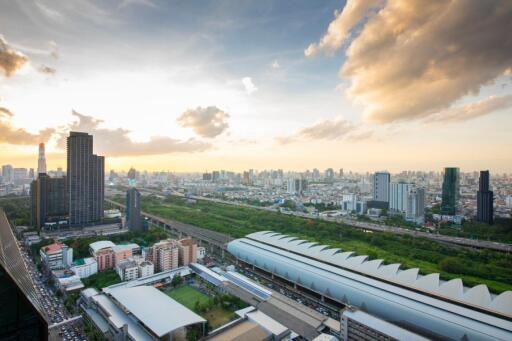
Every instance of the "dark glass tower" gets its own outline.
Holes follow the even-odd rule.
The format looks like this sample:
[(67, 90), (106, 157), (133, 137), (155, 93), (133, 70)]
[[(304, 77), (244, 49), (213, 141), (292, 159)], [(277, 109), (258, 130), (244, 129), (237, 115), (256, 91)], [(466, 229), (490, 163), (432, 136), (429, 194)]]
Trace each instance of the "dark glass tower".
[(443, 183), (442, 188), (442, 195), (441, 214), (446, 215), (455, 215), (457, 212), (458, 203), (459, 199), (459, 168), (447, 167), (449, 168), (445, 168)]
[(144, 226), (144, 222), (141, 215), (140, 198), (141, 196), (139, 191), (135, 188), (131, 188), (127, 191), (126, 198), (126, 225), (130, 231), (143, 231), (145, 230)]
[(90, 225), (101, 221), (103, 217), (104, 199), (104, 157), (93, 154), (93, 136), (86, 133), (78, 132), (70, 132), (67, 142), (67, 173), (69, 196), (69, 222), (71, 226)]
[(58, 178), (53, 178), (44, 173), (40, 173), (38, 178), (31, 183), (31, 191), (32, 225), (37, 228), (41, 228), (46, 222), (55, 222), (68, 220), (69, 211), (68, 206), (69, 202), (68, 198), (67, 181), (66, 177)]
[(480, 174), (479, 185), (479, 189), (477, 193), (477, 220), (489, 224), (493, 224), (493, 192), (489, 190), (490, 186), (489, 187), (490, 181), (489, 171), (481, 171)]

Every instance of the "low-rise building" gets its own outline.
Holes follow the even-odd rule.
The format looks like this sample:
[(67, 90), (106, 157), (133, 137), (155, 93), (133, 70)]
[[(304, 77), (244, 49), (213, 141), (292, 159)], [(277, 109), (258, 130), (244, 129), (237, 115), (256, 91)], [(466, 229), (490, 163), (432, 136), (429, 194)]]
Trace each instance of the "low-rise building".
[(154, 265), (152, 262), (148, 261), (144, 261), (139, 264), (139, 277), (143, 277), (150, 276), (154, 274)]
[(46, 246), (43, 246), (40, 250), (40, 255), (42, 263), (46, 266), (46, 268), (51, 270), (56, 269), (62, 269), (71, 265), (73, 260), (73, 249), (64, 244), (57, 242), (54, 243)]
[(97, 273), (98, 271), (98, 264), (96, 260), (92, 257), (88, 257), (88, 258), (79, 259), (74, 261), (73, 266), (69, 269), (72, 271), (79, 277), (82, 278), (86, 278)]
[(122, 261), (116, 266), (116, 268), (117, 272), (122, 281), (127, 281), (131, 280), (136, 279), (139, 277), (139, 267), (137, 263), (132, 259), (126, 259)]

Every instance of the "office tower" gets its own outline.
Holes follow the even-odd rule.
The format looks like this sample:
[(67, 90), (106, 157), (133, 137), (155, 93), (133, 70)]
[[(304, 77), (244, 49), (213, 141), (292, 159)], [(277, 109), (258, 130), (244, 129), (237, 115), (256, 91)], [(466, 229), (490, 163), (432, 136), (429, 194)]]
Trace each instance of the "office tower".
[(406, 213), (407, 210), (408, 196), (412, 188), (412, 184), (400, 182), (401, 183), (391, 183), (390, 186), (389, 198), (390, 196), (389, 205), (389, 209), (395, 211), (395, 212)]
[(213, 171), (212, 174), (212, 181), (216, 182), (220, 179), (220, 175), (219, 171)]
[(339, 171), (339, 177), (342, 178), (343, 178), (344, 174), (343, 168), (340, 168)]
[(126, 198), (126, 225), (130, 231), (145, 231), (143, 219), (141, 215), (140, 201), (141, 195), (139, 191), (135, 188), (131, 188), (127, 191)]
[(14, 168), (13, 171), (13, 178), (16, 183), (16, 180), (23, 180), (27, 179), (27, 176), (28, 172), (27, 168)]
[(481, 171), (479, 181), (479, 189), (477, 193), (477, 220), (489, 224), (493, 224), (493, 192), (489, 190), (490, 186), (490, 180), (489, 171)]
[(47, 172), (46, 166), (45, 151), (45, 145), (44, 143), (40, 143), (39, 146), (38, 165), (37, 171), (39, 175), (43, 173), (46, 174)]
[(422, 188), (416, 188), (409, 191), (407, 198), (406, 216), (405, 217), (407, 221), (411, 221), (420, 224), (424, 223), (425, 207), (425, 190)]
[(13, 182), (13, 169), (12, 165), (3, 165), (2, 168), (2, 175), (4, 183), (9, 183)]
[(390, 174), (387, 172), (376, 172), (373, 176), (373, 200), (376, 201), (385, 202), (389, 203), (389, 194)]
[(447, 167), (444, 172), (444, 177), (442, 187), (442, 195), (441, 214), (446, 215), (456, 215), (458, 207), (459, 197), (459, 180), (460, 182), (459, 168)]
[(130, 168), (127, 174), (128, 182), (129, 186), (135, 187), (137, 182), (137, 172), (133, 167), (131, 168)]
[(86, 133), (78, 132), (70, 132), (67, 142), (67, 173), (69, 196), (69, 222), (71, 226), (76, 226), (93, 224), (101, 221), (103, 217), (104, 197), (104, 157), (93, 154), (93, 136)]
[(34, 168), (30, 168), (29, 171), (29, 176), (28, 174), (29, 179), (34, 179), (35, 177), (35, 173)]

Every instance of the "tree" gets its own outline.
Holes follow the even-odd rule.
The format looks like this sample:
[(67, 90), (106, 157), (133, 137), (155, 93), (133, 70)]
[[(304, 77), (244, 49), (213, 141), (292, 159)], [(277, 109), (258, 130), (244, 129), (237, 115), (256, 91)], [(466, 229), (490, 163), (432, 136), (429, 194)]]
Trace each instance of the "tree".
[(171, 285), (175, 287), (176, 287), (182, 284), (183, 283), (183, 279), (180, 274), (176, 274), (172, 279), (171, 281)]

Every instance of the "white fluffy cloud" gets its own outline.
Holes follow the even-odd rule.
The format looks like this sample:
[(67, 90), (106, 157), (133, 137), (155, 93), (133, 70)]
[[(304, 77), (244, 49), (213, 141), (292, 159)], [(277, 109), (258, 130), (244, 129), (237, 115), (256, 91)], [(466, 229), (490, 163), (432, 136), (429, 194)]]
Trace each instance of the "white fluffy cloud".
[(196, 109), (190, 109), (184, 112), (177, 120), (178, 124), (186, 128), (191, 128), (197, 135), (208, 138), (212, 138), (222, 134), (225, 130), (229, 128), (229, 114), (214, 106), (210, 106), (205, 108), (201, 107), (197, 107)]
[(247, 94), (251, 95), (253, 93), (258, 90), (258, 89), (253, 82), (251, 77), (245, 77), (241, 80)]
[[(477, 94), (482, 86), (489, 84), (512, 67), (512, 41), (509, 36), (512, 31), (512, 2), (496, 0), (453, 0), (449, 1), (395, 0), (382, 1), (374, 0), (349, 0), (342, 12), (338, 13), (319, 43), (310, 45), (304, 53), (308, 56), (314, 56), (320, 51), (330, 54), (340, 48), (350, 35), (356, 36), (350, 41), (346, 54), (346, 60), (340, 72), (341, 77), (352, 80), (347, 93), (349, 97), (365, 106), (365, 116), (368, 121), (382, 123), (415, 119), (443, 112), (459, 99), (467, 95)], [(459, 111), (453, 111), (449, 114), (465, 114)]]

